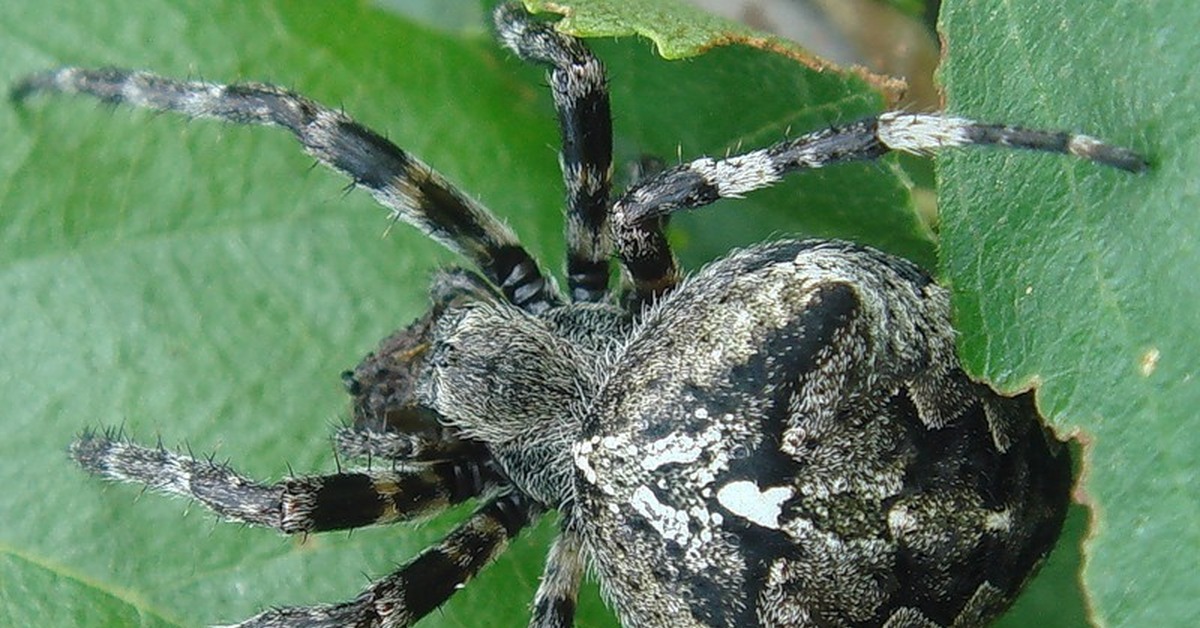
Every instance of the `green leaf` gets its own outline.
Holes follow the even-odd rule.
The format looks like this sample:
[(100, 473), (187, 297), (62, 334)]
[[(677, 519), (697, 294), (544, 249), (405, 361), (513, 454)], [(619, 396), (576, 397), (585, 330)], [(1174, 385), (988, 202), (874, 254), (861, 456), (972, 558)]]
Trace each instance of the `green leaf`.
[[(1, 590), (18, 602), (0, 607), (0, 625), (30, 625), (35, 609), (58, 605), (51, 625), (195, 625), (236, 620), (272, 605), (343, 600), (441, 536), (466, 511), (460, 509), (426, 523), (288, 540), (268, 531), (220, 524), (202, 510), (125, 486), (105, 486), (74, 468), (64, 450), (83, 428), (119, 424), (133, 437), (215, 454), (256, 479), (335, 469), (327, 435), (348, 410), (336, 375), (425, 308), (428, 276), (456, 259), (410, 229), (400, 226), (384, 239), (385, 216), (364, 193), (342, 194), (345, 181), (311, 164), (286, 133), (99, 106), (84, 99), (53, 98), (0, 107), (0, 321), (0, 426), (1, 517), (0, 550), (7, 562)], [(560, 269), (562, 185), (556, 162), (557, 129), (541, 70), (525, 66), (491, 42), (482, 23), (452, 31), (357, 3), (42, 0), (0, 3), (0, 84), (9, 85), (26, 73), (61, 65), (124, 66), (221, 81), (272, 80), (344, 109), (427, 161), (506, 218), (548, 269)], [(651, 153), (671, 159), (771, 143), (793, 128), (799, 133), (880, 109), (883, 98), (858, 76), (815, 72), (789, 55), (738, 44), (683, 62), (664, 62), (642, 38), (595, 42), (611, 69), (620, 161)], [(893, 163), (816, 173), (739, 203), (727, 203), (675, 222), (682, 257), (692, 266), (734, 247), (778, 233), (834, 235), (865, 241), (932, 265), (933, 247)], [(549, 517), (425, 624), (437, 626), (519, 625), (525, 621), (554, 523)], [(581, 602), (580, 626), (613, 626), (592, 584)], [(69, 609), (104, 608), (82, 618)], [(636, 31), (647, 19), (623, 16)]]
[(615, 37), (639, 35), (654, 42), (659, 53), (666, 59), (677, 59), (694, 56), (734, 38), (745, 40), (760, 36), (747, 27), (732, 23), (679, 0), (593, 0), (585, 2), (558, 2), (542, 0), (526, 0), (525, 4), (529, 10), (536, 12), (549, 11), (563, 15), (558, 27), (565, 32), (582, 37)]
[(100, 626), (104, 625), (157, 627), (172, 625), (146, 609), (135, 594), (128, 592), (110, 592), (94, 583), (80, 580), (58, 565), (44, 565), (30, 560), (11, 548), (6, 548), (0, 556), (0, 614), (9, 626), (72, 626), (79, 625)]
[[(653, 41), (660, 55), (667, 59), (680, 59), (701, 54), (716, 47), (737, 43), (773, 51), (790, 57), (817, 70), (826, 69), (837, 70), (832, 64), (808, 53), (793, 42), (752, 30), (746, 26), (712, 15), (683, 0), (585, 0), (581, 1), (525, 0), (526, 7), (533, 12), (547, 11), (563, 15), (558, 27), (563, 31), (581, 37), (619, 37), (636, 34)], [(900, 88), (885, 77), (869, 77), (879, 82), (879, 88)], [(865, 71), (854, 70), (868, 76)]]
[(1193, 275), (1200, 262), (1197, 168), (1200, 164), (1200, 90), (1191, 72), (1200, 60), (1193, 38), (1200, 26), (1200, 12), (1194, 3), (1117, 1), (1091, 11), (1070, 0), (1014, 0), (1003, 3), (965, 0), (943, 3), (942, 30), (948, 48), (942, 74), (951, 110), (962, 115), (1087, 132), (1148, 153), (1154, 165), (1149, 175), (1135, 177), (1056, 157), (968, 151), (940, 160), (943, 274), (953, 288), (964, 357), (970, 368), (1013, 391), (1037, 384), (1039, 405), (1064, 433), (1076, 434), (1083, 446), (1083, 479), (1078, 494), (1091, 509), (1092, 526), (1083, 548), (1083, 584), (1096, 622), (1112, 626), (1190, 626), (1197, 620), (1200, 575), (1195, 566), (1200, 543), (1196, 416), (1200, 395), (1195, 377), (1200, 345), (1200, 284)]

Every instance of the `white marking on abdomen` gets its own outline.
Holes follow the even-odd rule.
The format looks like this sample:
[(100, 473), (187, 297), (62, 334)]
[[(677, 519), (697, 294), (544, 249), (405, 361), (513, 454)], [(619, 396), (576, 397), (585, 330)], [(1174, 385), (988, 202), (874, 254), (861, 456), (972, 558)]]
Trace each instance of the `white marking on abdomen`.
[(688, 516), (686, 512), (675, 509), (660, 502), (650, 488), (645, 486), (640, 486), (633, 493), (630, 499), (630, 504), (639, 514), (643, 516), (658, 533), (668, 540), (672, 540), (682, 545), (686, 545), (689, 539), (688, 524)]
[(760, 490), (753, 481), (736, 481), (725, 485), (717, 492), (717, 499), (720, 504), (731, 512), (761, 526), (773, 529), (780, 529), (779, 519), (783, 502), (794, 496), (791, 487), (781, 486)]

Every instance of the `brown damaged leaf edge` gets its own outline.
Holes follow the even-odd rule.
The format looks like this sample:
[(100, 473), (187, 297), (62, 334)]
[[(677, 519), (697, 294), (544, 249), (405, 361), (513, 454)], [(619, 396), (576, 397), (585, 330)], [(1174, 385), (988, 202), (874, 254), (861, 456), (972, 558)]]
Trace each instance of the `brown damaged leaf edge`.
[[(1103, 513), (1101, 505), (1088, 491), (1096, 440), (1093, 434), (1077, 426), (1066, 435), (1065, 441), (1069, 447), (1075, 448), (1076, 479), (1071, 495), (1071, 501), (1085, 508), (1087, 515), (1087, 523), (1085, 532), (1081, 540), (1080, 554), (1081, 558), (1080, 572), (1076, 574), (1077, 581), (1085, 606), (1087, 617), (1091, 619), (1094, 625), (1098, 625), (1100, 614), (1093, 589), (1083, 584), (1082, 577), (1088, 570), (1092, 556), (1090, 550), (1099, 535)], [(1062, 438), (1058, 431), (1051, 426), (1057, 437)]]
[(600, 34), (583, 32), (570, 26), (576, 16), (576, 9), (572, 5), (549, 2), (532, 4), (527, 2), (526, 6), (532, 12), (558, 14), (564, 19), (557, 23), (557, 29), (566, 34), (583, 38), (603, 36), (615, 37), (624, 34), (641, 36), (654, 42), (658, 55), (670, 60), (702, 55), (712, 49), (725, 46), (741, 45), (788, 58), (816, 72), (834, 72), (856, 76), (882, 95), (888, 108), (894, 108), (907, 93), (907, 84), (903, 79), (874, 73), (860, 65), (843, 67), (812, 54), (789, 40), (756, 32), (719, 17), (714, 17), (727, 25), (725, 31), (719, 35), (710, 35), (703, 44), (698, 45), (676, 58), (669, 57), (663, 54), (663, 34), (627, 25), (625, 33), (615, 32)]

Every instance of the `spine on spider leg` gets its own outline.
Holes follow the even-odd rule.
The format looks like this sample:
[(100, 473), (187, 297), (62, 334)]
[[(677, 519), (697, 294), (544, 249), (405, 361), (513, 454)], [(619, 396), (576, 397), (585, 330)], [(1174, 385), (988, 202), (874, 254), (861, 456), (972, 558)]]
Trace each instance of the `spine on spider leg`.
[(410, 223), (451, 249), (471, 258), (517, 305), (531, 311), (543, 311), (559, 300), (536, 264), (518, 242), (514, 233), (484, 207), (461, 193), (429, 166), (344, 114), (280, 87), (256, 83), (227, 85), (171, 79), (149, 73), (110, 68), (100, 69), (63, 68), (27, 76), (12, 89), (11, 98), (20, 101), (38, 93), (84, 94), (108, 103), (121, 103), (152, 110), (177, 112), (187, 116), (213, 118), (233, 123), (285, 127), (299, 140), (306, 152), (326, 166), (349, 177), (391, 212), (392, 218)]
[(604, 65), (579, 39), (555, 31), (550, 23), (536, 21), (518, 5), (504, 4), (496, 8), (493, 17), (499, 37), (503, 44), (523, 59), (550, 66), (549, 79), (561, 132), (560, 163), (567, 192), (567, 232), (568, 252), (567, 271), (570, 293), (574, 301), (599, 301), (607, 294), (611, 246), (607, 226), (608, 206), (612, 172), (612, 121)]

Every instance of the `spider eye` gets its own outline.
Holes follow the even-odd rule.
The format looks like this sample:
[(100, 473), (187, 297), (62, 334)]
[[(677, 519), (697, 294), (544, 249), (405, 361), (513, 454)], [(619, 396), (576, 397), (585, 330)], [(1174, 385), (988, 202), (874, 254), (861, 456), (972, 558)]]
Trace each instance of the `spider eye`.
[(348, 394), (352, 396), (358, 396), (362, 390), (361, 382), (355, 377), (354, 372), (350, 370), (345, 370), (340, 375), (344, 387)]

